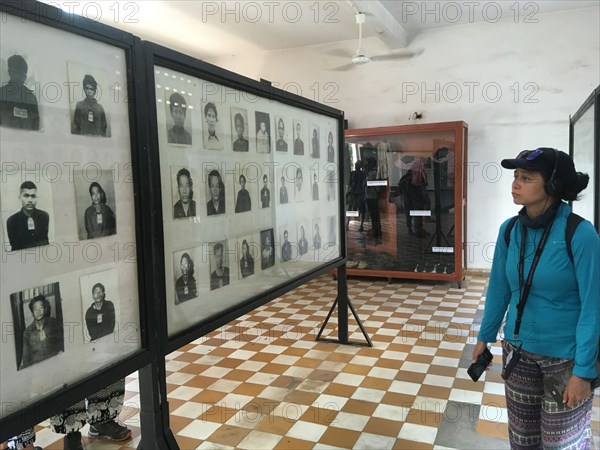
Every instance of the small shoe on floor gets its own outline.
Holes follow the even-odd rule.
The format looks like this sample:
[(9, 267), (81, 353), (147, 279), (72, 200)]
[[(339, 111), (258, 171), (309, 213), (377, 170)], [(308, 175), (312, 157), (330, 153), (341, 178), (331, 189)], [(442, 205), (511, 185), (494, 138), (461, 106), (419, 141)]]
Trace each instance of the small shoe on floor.
[(78, 430), (77, 432), (73, 432), (67, 433), (63, 439), (63, 446), (64, 450), (83, 450), (82, 438), (81, 434)]
[(126, 427), (113, 420), (111, 421), (90, 425), (89, 429), (88, 436), (92, 438), (101, 439), (109, 441), (122, 441), (128, 439), (131, 435), (131, 431)]

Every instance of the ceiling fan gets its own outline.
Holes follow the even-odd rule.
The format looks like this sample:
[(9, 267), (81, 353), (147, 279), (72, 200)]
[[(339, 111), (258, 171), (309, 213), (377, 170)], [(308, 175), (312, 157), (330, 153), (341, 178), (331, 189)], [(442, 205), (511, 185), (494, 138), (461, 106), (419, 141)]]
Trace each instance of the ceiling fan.
[[(397, 59), (404, 59), (413, 57), (424, 53), (422, 49), (414, 51), (405, 50), (400, 52), (396, 52), (385, 55), (368, 56), (362, 47), (362, 27), (366, 19), (366, 14), (358, 12), (355, 17), (357, 25), (358, 23), (359, 32), (358, 47), (356, 53), (351, 58), (351, 63), (333, 69), (331, 70), (342, 71), (348, 70), (357, 65), (361, 65), (376, 61), (381, 61)], [(344, 57), (349, 57), (348, 53), (344, 52)]]

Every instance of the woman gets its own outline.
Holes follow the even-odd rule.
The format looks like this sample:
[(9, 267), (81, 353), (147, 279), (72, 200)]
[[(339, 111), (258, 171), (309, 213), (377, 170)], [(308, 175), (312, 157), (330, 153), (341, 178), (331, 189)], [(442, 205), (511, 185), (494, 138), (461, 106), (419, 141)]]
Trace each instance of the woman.
[(225, 198), (224, 185), (220, 173), (216, 170), (212, 170), (208, 175), (208, 188), (210, 195), (210, 199), (207, 203), (207, 215), (216, 215), (225, 213)]
[(111, 208), (106, 203), (106, 194), (99, 183), (94, 182), (90, 184), (89, 191), (92, 203), (86, 210), (84, 214), (84, 221), (87, 234), (87, 239), (97, 238), (116, 234), (116, 218)]
[(245, 238), (242, 243), (242, 257), (240, 260), (240, 268), (241, 274), (243, 278), (254, 274), (254, 259), (250, 253), (248, 244)]
[(192, 299), (197, 296), (196, 283), (194, 276), (194, 263), (187, 252), (181, 256), (180, 263), (180, 267), (182, 275), (176, 281), (175, 285), (177, 296), (177, 303), (178, 303)]
[[(565, 240), (566, 222), (572, 208), (564, 201), (576, 200), (580, 192), (587, 187), (589, 176), (576, 172), (572, 159), (563, 152), (548, 147), (523, 152), (514, 159), (503, 159), (502, 167), (514, 170), (512, 193), (514, 203), (523, 206), (507, 240), (505, 233), (510, 219), (501, 225), (493, 262), (483, 320), (472, 357), (474, 362), (489, 342), (494, 342), (507, 310), (503, 333), (503, 376), (505, 380), (510, 441), (512, 449), (565, 448), (592, 448), (592, 438), (590, 427), (592, 400), (591, 382), (597, 375), (594, 365), (597, 357), (600, 322), (600, 240), (592, 224), (585, 220), (577, 226), (571, 240), (573, 255), (572, 263), (566, 249)], [(550, 389), (551, 381), (563, 378), (565, 383), (557, 389)], [(552, 390), (559, 392), (559, 398), (553, 399)], [(522, 314), (518, 313), (517, 305), (521, 302)]]
[(245, 186), (246, 186), (246, 178), (243, 174), (239, 176), (240, 189), (238, 192), (235, 209), (236, 213), (251, 211), (251, 200), (250, 195), (248, 191)]
[(328, 136), (327, 157), (327, 161), (333, 163), (335, 160), (335, 150), (333, 144), (333, 135), (331, 131), (329, 131)]

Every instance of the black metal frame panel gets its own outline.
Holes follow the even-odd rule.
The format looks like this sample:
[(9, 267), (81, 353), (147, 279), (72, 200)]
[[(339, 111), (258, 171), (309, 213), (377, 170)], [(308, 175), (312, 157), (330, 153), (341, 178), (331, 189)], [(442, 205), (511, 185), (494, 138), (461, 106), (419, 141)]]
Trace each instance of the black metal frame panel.
[[(15, 411), (0, 420), (0, 442), (40, 422), (108, 385), (151, 363), (155, 357), (154, 340), (152, 330), (155, 326), (156, 315), (150, 306), (154, 304), (146, 292), (152, 292), (153, 286), (151, 277), (147, 277), (145, 269), (148, 256), (145, 246), (140, 244), (147, 241), (144, 224), (152, 221), (152, 211), (148, 208), (141, 208), (151, 187), (140, 175), (145, 171), (140, 163), (147, 159), (142, 150), (143, 146), (138, 131), (147, 127), (137, 113), (141, 110), (136, 102), (144, 99), (138, 88), (134, 89), (135, 84), (144, 85), (141, 54), (139, 39), (130, 34), (76, 15), (69, 14), (52, 6), (32, 0), (20, 0), (10, 1), (2, 0), (0, 7), (3, 21), (7, 19), (7, 15), (18, 17), (22, 22), (29, 21), (52, 27), (73, 34), (73, 39), (84, 37), (125, 50), (128, 88), (128, 107), (133, 186), (135, 201), (134, 207), (136, 224), (135, 237), (137, 244), (137, 268), (140, 320), (140, 332), (141, 342), (140, 351), (108, 367), (100, 369), (96, 373), (46, 397), (24, 408), (19, 405), (9, 405), (2, 403), (2, 408), (11, 408)], [(24, 393), (28, 389), (24, 386)]]
[[(338, 124), (337, 148), (338, 162), (338, 185), (336, 191), (339, 217), (343, 219), (344, 205), (343, 188), (344, 184), (342, 165), (344, 160), (342, 155), (344, 139), (343, 112), (273, 87), (266, 81), (259, 82), (150, 42), (144, 42), (148, 99), (147, 111), (150, 117), (149, 172), (147, 176), (152, 182), (155, 192), (160, 194), (161, 190), (167, 188), (165, 181), (160, 179), (159, 139), (157, 125), (157, 115), (154, 66), (159, 66), (257, 96), (276, 101), (333, 118)], [(169, 338), (166, 321), (163, 328), (159, 330), (160, 342), (166, 344), (160, 353), (164, 355), (208, 333), (302, 284), (345, 263), (346, 249), (344, 219), (339, 220), (340, 250), (339, 256), (301, 275), (271, 289), (249, 298), (239, 305), (222, 311), (218, 316), (203, 320)], [(155, 199), (151, 240), (154, 244), (152, 248), (153, 255), (155, 291), (160, 310), (159, 315), (165, 318), (167, 313), (166, 296), (166, 285), (164, 265), (165, 258), (163, 220), (161, 202)]]

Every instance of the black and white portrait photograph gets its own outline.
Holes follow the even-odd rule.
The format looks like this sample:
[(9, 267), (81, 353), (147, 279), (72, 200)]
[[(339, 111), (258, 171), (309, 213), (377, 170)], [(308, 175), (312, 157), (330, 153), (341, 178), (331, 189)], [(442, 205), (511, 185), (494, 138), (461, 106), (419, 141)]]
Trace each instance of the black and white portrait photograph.
[(296, 229), (295, 225), (291, 225), (286, 223), (279, 227), (279, 244), (277, 247), (280, 253), (279, 260), (284, 263), (292, 261), (296, 259), (298, 255), (298, 252), (296, 240)]
[(225, 213), (225, 186), (221, 174), (218, 170), (214, 169), (208, 171), (205, 178), (207, 187), (206, 192), (206, 197), (207, 203), (206, 202), (207, 216), (213, 216), (223, 214)]
[(118, 269), (112, 269), (80, 277), (81, 296), (84, 325), (84, 342), (95, 341), (105, 336), (112, 335), (115, 331), (120, 315), (120, 299), (118, 287)]
[[(295, 170), (295, 165), (288, 165), (284, 168), (285, 167), (278, 168), (276, 172), (278, 175), (278, 203), (281, 205), (288, 204), (293, 198), (295, 186), (294, 188)], [(288, 177), (288, 172), (293, 175)]]
[(264, 173), (261, 178), (261, 182), (256, 184), (258, 184), (260, 201), (260, 208), (269, 208), (271, 205), (271, 198), (273, 190), (273, 180), (269, 178), (268, 174)]
[(260, 242), (257, 235), (247, 235), (237, 238), (237, 259), (239, 263), (238, 266), (238, 279), (243, 279), (253, 275), (261, 269), (259, 264), (261, 248), (260, 250)]
[(335, 153), (334, 136), (333, 131), (329, 130), (327, 136), (327, 162), (334, 163), (335, 161)]
[(35, 182), (26, 178), (26, 173), (20, 171), (12, 175), (6, 175), (6, 181), (0, 184), (2, 200), (1, 208), (6, 232), (4, 240), (6, 250), (14, 251), (48, 245), (53, 239), (53, 214), (52, 183), (41, 178)]
[[(326, 197), (328, 201), (336, 201), (336, 191), (338, 184), (338, 178), (336, 169), (331, 168), (331, 164), (326, 164), (325, 173)], [(329, 168), (326, 166), (330, 166)]]
[(316, 218), (312, 220), (311, 239), (312, 246), (313, 250), (317, 251), (321, 249), (322, 247), (321, 223), (321, 218)]
[(191, 170), (185, 167), (171, 167), (172, 184), (173, 188), (172, 192), (173, 204), (173, 218), (177, 219), (196, 218), (196, 203), (194, 199), (194, 177), (192, 174)]
[(289, 129), (287, 120), (281, 116), (275, 116), (275, 120), (274, 122), (276, 134), (275, 137), (275, 150), (278, 152), (288, 152), (288, 143)]
[(294, 155), (305, 155), (304, 145), (306, 139), (305, 136), (304, 126), (302, 122), (294, 119), (293, 124), (293, 135), (294, 139), (293, 141)]
[(3, 47), (0, 51), (0, 126), (24, 130), (40, 130), (40, 113), (35, 86), (40, 83), (36, 76), (36, 67), (29, 56)]
[(318, 125), (314, 124), (311, 126), (310, 133), (311, 137), (310, 142), (311, 147), (310, 154), (312, 158), (320, 158), (320, 129)]
[(316, 170), (311, 170), (311, 190), (312, 200), (314, 201), (318, 201), (319, 199), (319, 184), (318, 175)]
[(213, 101), (209, 101), (207, 102), (203, 102), (202, 108), (203, 118), (203, 139), (204, 149), (211, 150), (223, 150), (224, 146), (224, 138), (222, 130), (222, 126), (220, 116), (221, 111), (223, 108), (221, 104)]
[(264, 112), (256, 111), (255, 114), (255, 123), (256, 149), (257, 153), (262, 154), (267, 154), (271, 152), (271, 138), (270, 140), (271, 132), (270, 115)]
[(64, 340), (62, 306), (59, 283), (52, 283), (11, 294), (10, 298), (13, 317), (17, 370), (21, 370), (53, 357), (64, 351)]
[(330, 248), (337, 245), (337, 228), (336, 230), (337, 223), (336, 216), (332, 215), (326, 218), (328, 226), (327, 239), (326, 244), (326, 248)]
[(71, 123), (71, 133), (78, 135), (110, 137), (111, 133), (109, 115), (106, 109), (110, 104), (110, 86), (113, 85), (107, 73), (102, 69), (71, 61), (67, 62), (68, 77), (70, 85)]
[(233, 188), (233, 192), (235, 192), (235, 213), (250, 212), (255, 204), (256, 206), (256, 201), (254, 197), (256, 190), (256, 172), (249, 173), (245, 170), (241, 169), (236, 171), (236, 176)]
[(249, 152), (249, 147), (248, 131), (249, 129), (247, 109), (231, 107), (231, 126), (232, 146), (234, 152)]
[(82, 171), (73, 171), (73, 182), (75, 190), (78, 230), (79, 240), (95, 239), (107, 236), (115, 235), (117, 233), (116, 202), (115, 196), (114, 173), (112, 170), (103, 170), (95, 172), (94, 177), (90, 178)]
[(264, 230), (260, 231), (260, 242), (261, 246), (260, 250), (261, 268), (263, 270), (267, 269), (274, 266), (275, 260), (275, 253), (274, 232), (272, 228)]
[(304, 180), (304, 174), (305, 170), (299, 165), (295, 164), (291, 164), (285, 168), (287, 169), (286, 174), (288, 177), (291, 176), (291, 180), (293, 180), (294, 192), (294, 201), (298, 203), (299, 202), (304, 202), (310, 189), (309, 180)]
[(208, 245), (210, 258), (210, 289), (213, 290), (221, 288), (230, 284), (230, 273), (227, 241), (219, 241)]
[(309, 243), (309, 236), (308, 232), (310, 231), (310, 223), (307, 221), (300, 221), (297, 225), (297, 245), (299, 257), (301, 258), (305, 257), (308, 253), (309, 247), (313, 247)]
[(195, 271), (195, 261), (199, 261), (199, 248), (178, 251), (173, 253), (173, 266), (175, 285), (175, 304), (179, 304), (183, 302), (197, 298), (198, 294), (197, 292), (198, 288)]
[(190, 93), (166, 91), (165, 96), (166, 119), (167, 133), (167, 142), (170, 144), (185, 146), (192, 146), (192, 134), (191, 121), (193, 108), (187, 102), (191, 102)]

